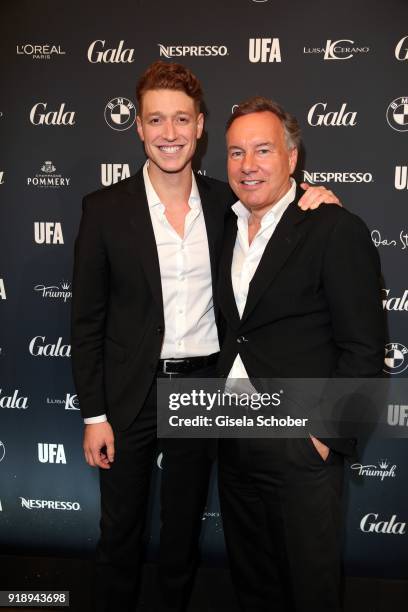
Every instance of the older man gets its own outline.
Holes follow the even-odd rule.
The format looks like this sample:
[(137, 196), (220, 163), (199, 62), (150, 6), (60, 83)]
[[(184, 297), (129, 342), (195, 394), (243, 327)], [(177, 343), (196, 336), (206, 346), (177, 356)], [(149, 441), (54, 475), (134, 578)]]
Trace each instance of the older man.
[[(304, 212), (297, 207), (300, 193), (292, 176), (296, 165), (300, 136), (297, 121), (275, 103), (257, 96), (238, 106), (227, 123), (228, 172), (230, 185), (238, 198), (226, 227), (220, 273), (218, 299), (227, 327), (219, 362), (220, 373), (230, 379), (280, 378), (372, 377), (380, 374), (383, 362), (384, 328), (380, 296), (380, 265), (367, 228), (358, 217), (337, 206)], [(226, 540), (234, 581), (242, 608), (246, 612), (274, 611), (319, 612), (337, 612), (341, 609), (339, 589), (341, 503), (343, 456), (352, 452), (354, 445), (350, 439), (317, 439), (312, 432), (303, 438), (223, 440), (220, 445), (220, 495)]]

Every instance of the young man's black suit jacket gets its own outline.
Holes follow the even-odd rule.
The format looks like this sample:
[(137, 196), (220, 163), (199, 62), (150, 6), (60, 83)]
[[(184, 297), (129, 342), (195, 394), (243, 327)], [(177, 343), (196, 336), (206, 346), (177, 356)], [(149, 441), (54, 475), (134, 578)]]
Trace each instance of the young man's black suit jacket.
[[(258, 267), (252, 279), (243, 316), (239, 317), (234, 297), (231, 279), (231, 266), (237, 231), (237, 217), (232, 211), (227, 222), (219, 279), (218, 302), (227, 326), (219, 363), (220, 375), (228, 375), (238, 351), (250, 378), (286, 378), (371, 377), (381, 374), (384, 351), (384, 319), (380, 296), (380, 267), (379, 258), (367, 228), (360, 218), (337, 206), (322, 206), (314, 211), (304, 212), (296, 205), (301, 195), (298, 190), (295, 200), (286, 210), (267, 245)], [(354, 443), (346, 438), (325, 440), (331, 448), (347, 454), (353, 451)]]
[[(72, 328), (72, 356), (74, 377), (83, 418), (106, 414), (110, 423), (119, 430), (127, 428), (141, 409), (155, 375), (162, 345), (164, 330), (164, 319), (159, 260), (144, 185), (142, 168), (137, 174), (123, 181), (84, 197), (82, 218), (75, 248), (75, 260), (73, 282)], [(215, 292), (217, 271), (222, 244), (225, 216), (234, 199), (227, 184), (196, 174), (207, 231), (213, 287)]]

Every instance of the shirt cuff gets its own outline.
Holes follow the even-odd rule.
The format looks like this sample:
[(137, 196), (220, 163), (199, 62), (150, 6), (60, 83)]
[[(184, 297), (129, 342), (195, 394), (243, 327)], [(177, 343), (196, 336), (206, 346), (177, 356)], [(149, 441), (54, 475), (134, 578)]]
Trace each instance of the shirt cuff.
[(84, 418), (84, 424), (95, 424), (105, 422), (107, 421), (107, 417), (106, 414), (102, 414), (94, 417)]

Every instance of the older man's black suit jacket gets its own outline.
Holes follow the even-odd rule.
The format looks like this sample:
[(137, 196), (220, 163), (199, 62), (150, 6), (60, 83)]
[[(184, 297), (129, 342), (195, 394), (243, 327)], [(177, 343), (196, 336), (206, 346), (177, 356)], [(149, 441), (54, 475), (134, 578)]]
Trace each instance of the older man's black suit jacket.
[[(236, 215), (231, 212), (227, 222), (219, 277), (218, 298), (219, 306), (226, 321), (226, 331), (218, 367), (222, 376), (228, 375), (238, 351), (250, 378), (288, 378), (371, 377), (380, 375), (383, 366), (384, 348), (384, 319), (380, 296), (380, 267), (379, 258), (367, 228), (360, 218), (337, 206), (322, 206), (314, 211), (302, 212), (296, 204), (301, 195), (298, 191), (295, 201), (288, 207), (269, 241), (251, 282), (244, 312), (241, 319), (236, 308), (231, 279), (231, 266), (237, 230)], [(343, 439), (329, 440), (329, 446), (345, 453), (352, 453), (353, 442)]]
[[(83, 213), (75, 248), (72, 317), (72, 356), (74, 377), (83, 417), (91, 417), (106, 413), (111, 424), (118, 429), (125, 429), (140, 411), (155, 375), (162, 345), (164, 330), (163, 301), (158, 254), (145, 191), (142, 169), (137, 174), (112, 186), (86, 196), (83, 203)], [(225, 216), (234, 198), (227, 184), (196, 174), (206, 226), (210, 255), (213, 290), (216, 286), (217, 269), (222, 245)]]

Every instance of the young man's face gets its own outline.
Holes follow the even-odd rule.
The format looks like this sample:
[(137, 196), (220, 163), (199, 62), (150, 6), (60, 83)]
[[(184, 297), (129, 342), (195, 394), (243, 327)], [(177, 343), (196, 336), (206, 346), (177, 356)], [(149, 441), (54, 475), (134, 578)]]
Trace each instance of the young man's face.
[(203, 114), (196, 111), (194, 100), (182, 91), (166, 89), (159, 89), (155, 90), (148, 90), (143, 96), (141, 114), (137, 118), (137, 128), (139, 136), (144, 143), (146, 155), (154, 166), (161, 171), (167, 173), (178, 173), (191, 165), (191, 161), (195, 152), (197, 139), (201, 138), (204, 122)]
[(233, 121), (227, 133), (228, 175), (230, 186), (243, 204), (251, 211), (264, 212), (276, 203), (290, 189), (290, 176), (295, 169), (297, 158), (297, 149), (288, 150), (285, 139), (284, 129), (278, 117), (271, 112), (266, 111), (248, 114), (240, 117)]

